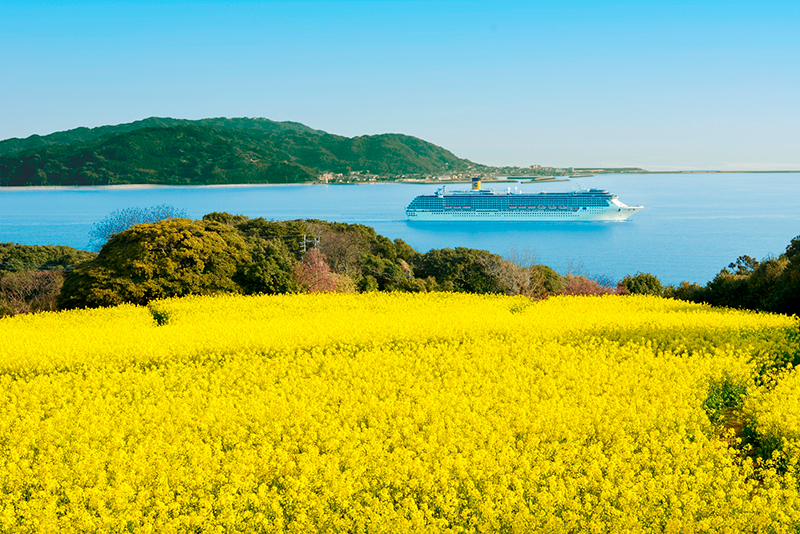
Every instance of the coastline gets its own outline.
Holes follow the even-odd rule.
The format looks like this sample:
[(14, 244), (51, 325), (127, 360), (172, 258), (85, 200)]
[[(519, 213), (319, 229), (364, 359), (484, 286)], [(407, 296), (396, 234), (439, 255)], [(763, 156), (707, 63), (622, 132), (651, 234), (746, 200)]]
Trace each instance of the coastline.
[[(184, 188), (226, 188), (245, 187), (306, 186), (323, 185), (328, 186), (351, 185), (368, 185), (393, 183), (402, 184), (429, 184), (433, 185), (470, 184), (471, 180), (466, 179), (450, 180), (444, 180), (428, 178), (412, 178), (408, 179), (364, 181), (329, 183), (317, 180), (295, 183), (239, 183), (217, 184), (135, 184), (93, 185), (42, 185), (8, 186), (0, 185), (0, 190), (16, 191), (32, 189), (39, 190), (72, 190), (76, 189), (89, 190), (122, 190)], [(538, 177), (526, 176), (504, 176), (480, 180), (485, 184), (510, 183), (517, 183), (524, 184), (565, 182), (579, 178), (588, 178), (600, 175), (619, 175), (623, 174), (654, 175), (719, 174), (800, 174), (800, 170), (687, 170), (665, 171), (645, 171), (580, 173), (564, 175)]]

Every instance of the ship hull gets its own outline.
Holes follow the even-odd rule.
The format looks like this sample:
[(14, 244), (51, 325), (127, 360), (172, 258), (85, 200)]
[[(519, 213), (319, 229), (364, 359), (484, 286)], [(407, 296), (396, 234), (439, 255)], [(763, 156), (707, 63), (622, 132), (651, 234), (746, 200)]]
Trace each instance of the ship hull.
[(411, 221), (505, 221), (509, 222), (526, 221), (623, 221), (643, 208), (639, 206), (628, 206), (618, 200), (616, 196), (604, 190), (598, 189), (579, 190), (559, 193), (545, 192), (535, 194), (512, 191), (481, 190), (479, 182), (471, 191), (447, 192), (444, 186), (434, 194), (417, 196), (406, 209), (407, 218)]
[(613, 209), (602, 210), (580, 209), (576, 211), (566, 210), (486, 211), (470, 210), (438, 212), (419, 210), (407, 210), (407, 218), (411, 221), (541, 221), (624, 221), (642, 208), (638, 207), (622, 207)]

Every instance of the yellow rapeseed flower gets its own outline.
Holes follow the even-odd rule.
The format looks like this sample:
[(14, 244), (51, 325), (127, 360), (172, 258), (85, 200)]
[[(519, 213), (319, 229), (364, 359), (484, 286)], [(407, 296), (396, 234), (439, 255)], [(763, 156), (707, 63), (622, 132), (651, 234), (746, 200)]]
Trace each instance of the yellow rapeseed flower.
[[(786, 368), (798, 354), (797, 318), (723, 309), (652, 297), (560, 297), (538, 302), (519, 297), (448, 294), (371, 293), (264, 296), (188, 297), (135, 306), (18, 316), (0, 320), (0, 530), (4, 532), (496, 532), (788, 532), (800, 525), (797, 442), (800, 438), (800, 375)], [(752, 458), (707, 413), (708, 392), (725, 382), (749, 392), (741, 412), (758, 439), (775, 444), (775, 461)]]

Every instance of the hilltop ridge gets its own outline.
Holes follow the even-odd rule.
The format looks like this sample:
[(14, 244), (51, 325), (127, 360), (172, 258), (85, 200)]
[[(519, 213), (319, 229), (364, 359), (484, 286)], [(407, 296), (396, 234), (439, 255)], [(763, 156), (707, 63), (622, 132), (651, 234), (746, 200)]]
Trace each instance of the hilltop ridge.
[(366, 135), (350, 138), (332, 134), (294, 122), (277, 122), (261, 118), (216, 118), (197, 120), (152, 117), (131, 123), (93, 128), (78, 128), (48, 135), (0, 141), (0, 186), (154, 184), (178, 185), (252, 183), (299, 183), (316, 181), (323, 174), (346, 176), (356, 174), (385, 179), (473, 171), (486, 171), (491, 168), (455, 156), (448, 150), (418, 138), (401, 134)]

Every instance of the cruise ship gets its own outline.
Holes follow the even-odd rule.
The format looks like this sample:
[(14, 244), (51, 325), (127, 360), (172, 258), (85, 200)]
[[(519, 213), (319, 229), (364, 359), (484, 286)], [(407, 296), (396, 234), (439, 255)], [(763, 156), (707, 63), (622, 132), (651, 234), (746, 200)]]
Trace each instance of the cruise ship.
[(411, 221), (612, 221), (623, 221), (643, 208), (641, 206), (628, 206), (618, 200), (617, 196), (600, 189), (582, 189), (565, 192), (547, 192), (535, 193), (507, 190), (481, 189), (480, 179), (473, 179), (471, 190), (447, 191), (445, 185), (433, 194), (421, 195), (413, 200), (406, 209), (407, 218)]

